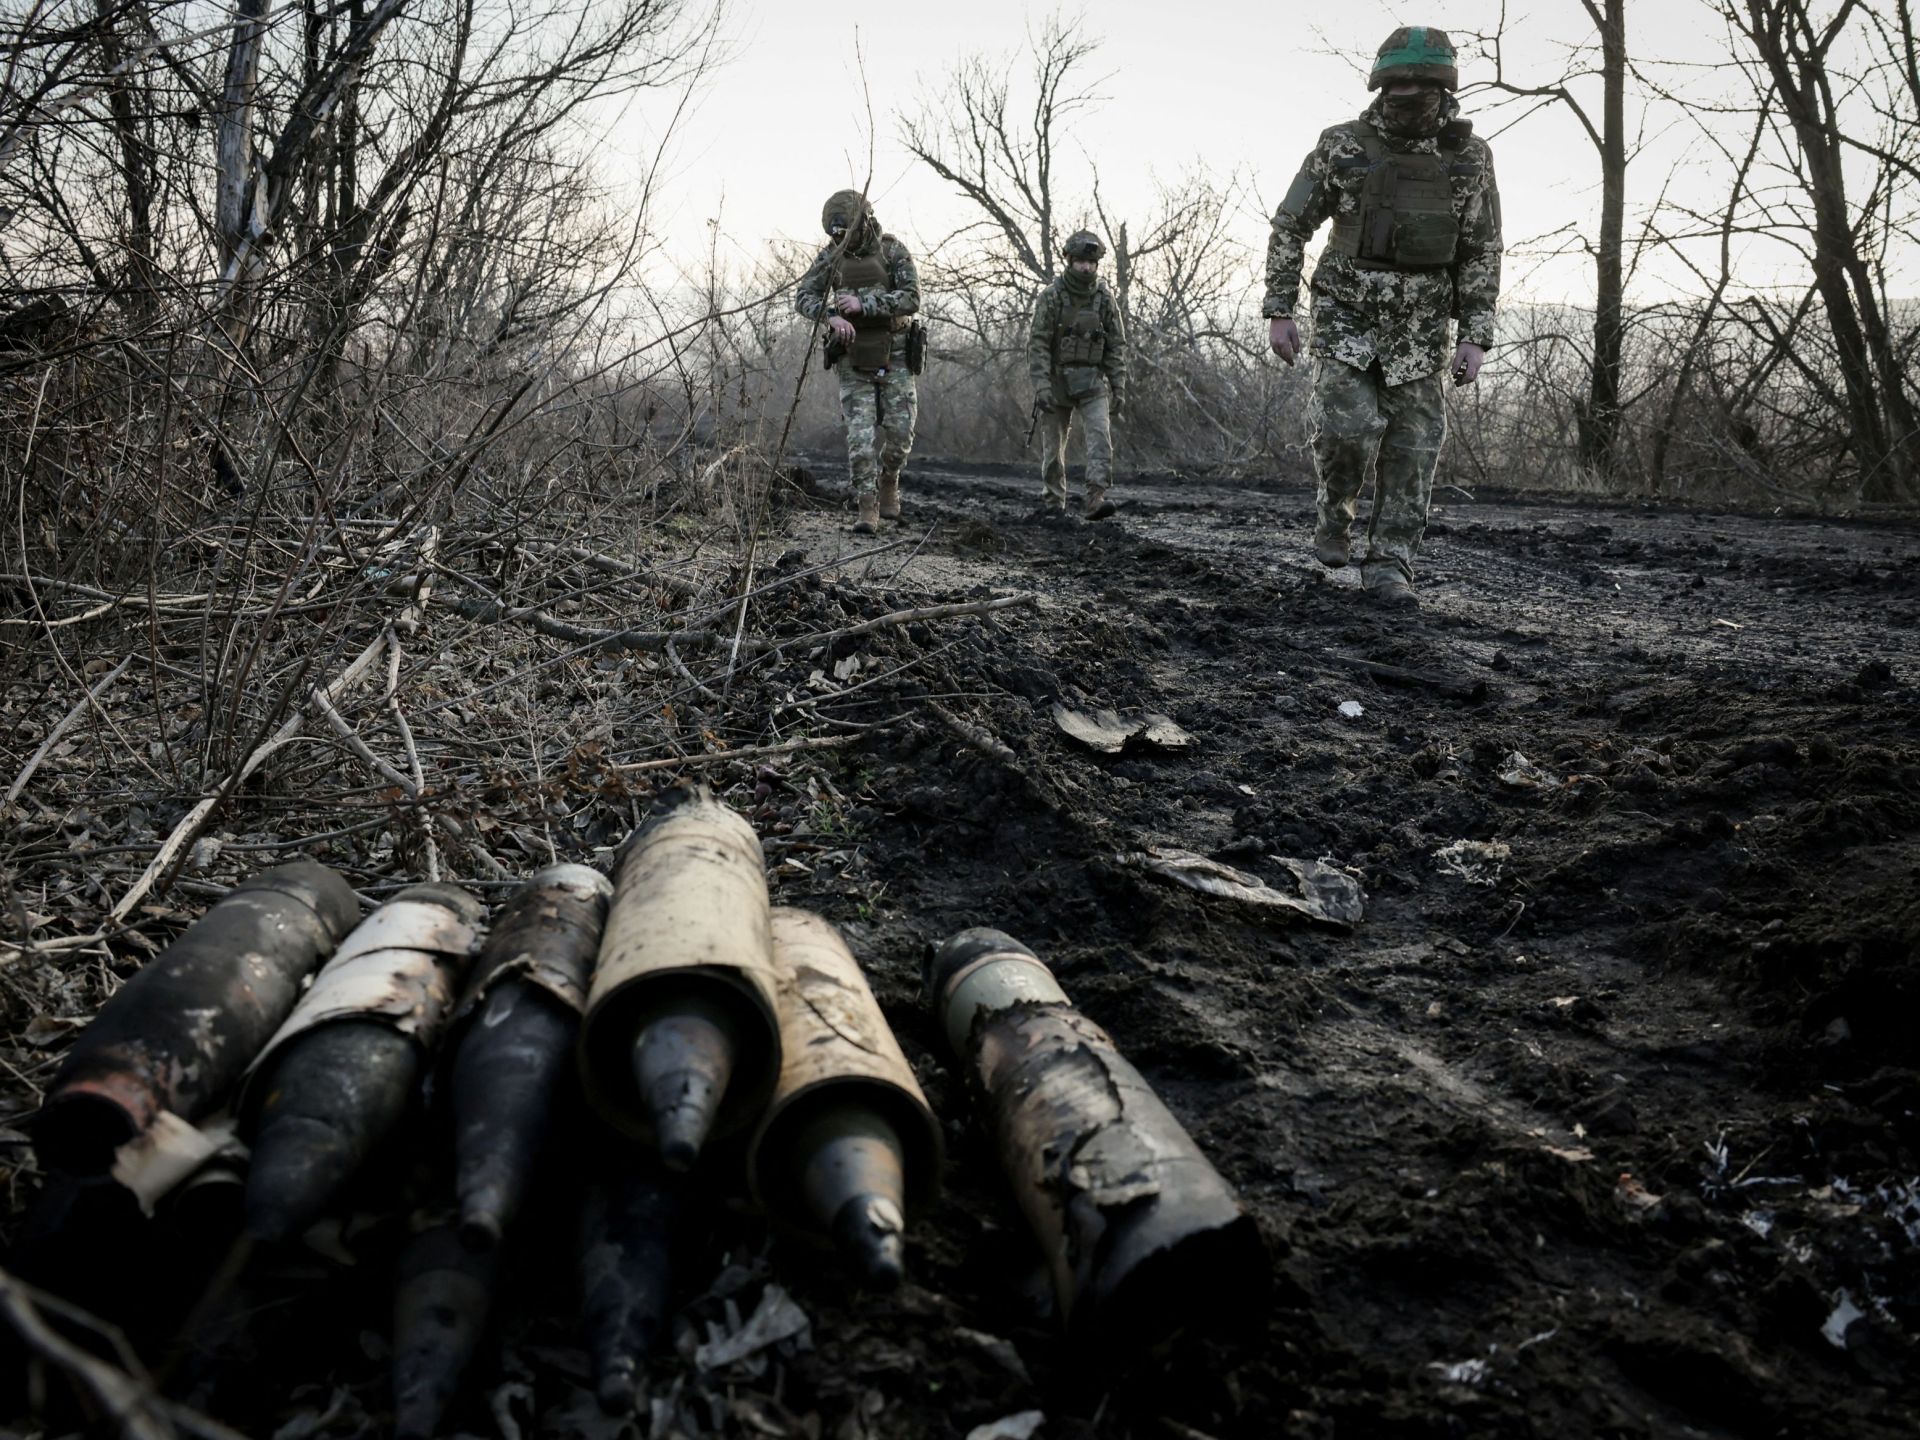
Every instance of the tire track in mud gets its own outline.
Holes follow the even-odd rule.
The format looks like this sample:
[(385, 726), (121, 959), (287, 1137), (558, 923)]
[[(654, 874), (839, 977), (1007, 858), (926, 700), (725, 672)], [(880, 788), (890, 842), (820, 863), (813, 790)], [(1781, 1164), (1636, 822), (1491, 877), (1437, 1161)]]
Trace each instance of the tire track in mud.
[[(1888, 1121), (1915, 1087), (1810, 1119), (1807, 1087), (1862, 1085), (1877, 1063), (1911, 1071), (1912, 1042), (1840, 1059), (1809, 1051), (1793, 1001), (1756, 983), (1750, 948), (1791, 930), (1794, 945), (1820, 953), (1819, 936), (1766, 912), (1790, 868), (1764, 822), (1782, 795), (1818, 807), (1817, 773), (1881, 753), (1886, 873), (1866, 877), (1867, 896), (1917, 874), (1912, 732), (1878, 703), (1912, 696), (1917, 645), (1911, 628), (1868, 625), (1861, 612), (1914, 605), (1920, 546), (1911, 532), (1856, 532), (1800, 521), (1779, 553), (1754, 522), (1717, 520), (1715, 545), (1803, 586), (1791, 615), (1737, 577), (1711, 598), (1761, 625), (1687, 629), (1659, 615), (1700, 570), (1663, 517), (1594, 523), (1572, 507), (1449, 507), (1427, 569), (1429, 604), (1414, 621), (1370, 610), (1348, 570), (1329, 578), (1306, 555), (1311, 496), (1300, 488), (1135, 487), (1136, 504), (1107, 526), (1034, 523), (1037, 483), (1000, 472), (918, 473), (908, 492), (908, 526), (938, 518), (926, 574), (936, 582), (1039, 588), (1038, 617), (1007, 617), (947, 684), (979, 686), (979, 715), (1064, 802), (1039, 814), (1021, 785), (977, 756), (927, 736), (895, 758), (905, 800), (875, 827), (889, 912), (863, 937), (891, 956), (973, 923), (998, 924), (1036, 945), (1082, 1008), (1109, 1029), (1253, 1206), (1279, 1255), (1282, 1300), (1266, 1336), (1169, 1364), (1087, 1434), (1165, 1434), (1154, 1415), (1213, 1435), (1888, 1434), (1917, 1304), (1912, 1265), (1862, 1265), (1849, 1225), (1892, 1224), (1894, 1202), (1824, 1215), (1818, 1173), (1775, 1210), (1796, 1215), (1793, 1237), (1762, 1235), (1728, 1177), (1831, 1126), (1854, 1136), (1845, 1163), (1914, 1166), (1913, 1138)], [(1276, 925), (1162, 886), (1118, 864), (1142, 841), (1187, 847), (1276, 879), (1270, 856), (1329, 857), (1366, 878), (1370, 913), (1354, 935)], [(1051, 700), (1167, 713), (1201, 742), (1180, 758), (1092, 758), (1052, 734)], [(936, 1279), (1043, 1358), (1046, 1334), (961, 1260), (981, 1232), (935, 1236)], [(1328, 648), (1413, 668), (1467, 672), (1494, 682), (1482, 706), (1375, 685), (1314, 653)], [(1598, 570), (1610, 544), (1690, 578), (1593, 599), (1571, 564)], [(1438, 873), (1432, 852), (1450, 840), (1507, 845), (1486, 884)], [(1847, 1284), (1879, 1287), (1866, 1331), (1842, 1348), (1821, 1337)], [(978, 1181), (960, 1180), (960, 1202), (991, 1233), (1018, 1227)], [(1548, 780), (1538, 791), (1497, 779), (1512, 750), (1526, 750)], [(1819, 545), (1891, 548), (1864, 577)], [(896, 963), (887, 997), (908, 1029), (912, 976)], [(1909, 994), (1912, 955), (1888, 951), (1890, 994)], [(987, 1168), (976, 1142), (956, 1132), (961, 1175)], [(1570, 549), (1551, 563), (1516, 552), (1544, 542)], [(1336, 705), (1357, 698), (1366, 714), (1341, 720)]]

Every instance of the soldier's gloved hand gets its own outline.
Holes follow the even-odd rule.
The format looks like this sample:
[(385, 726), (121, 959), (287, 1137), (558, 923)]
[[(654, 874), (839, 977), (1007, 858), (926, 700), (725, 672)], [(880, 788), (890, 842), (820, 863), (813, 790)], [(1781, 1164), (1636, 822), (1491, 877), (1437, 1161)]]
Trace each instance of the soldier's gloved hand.
[(836, 296), (835, 303), (842, 316), (855, 316), (863, 313), (863, 305), (858, 295), (852, 292), (841, 292)]
[(835, 315), (828, 318), (828, 328), (833, 337), (842, 344), (851, 344), (855, 335), (855, 328), (850, 322), (841, 316)]
[(1275, 316), (1270, 319), (1269, 340), (1271, 349), (1287, 366), (1292, 366), (1301, 352), (1301, 341), (1298, 326), (1291, 316)]
[(1472, 343), (1463, 341), (1458, 344), (1454, 355), (1451, 369), (1455, 386), (1473, 385), (1484, 361), (1485, 349)]
[(1120, 421), (1126, 409), (1126, 392), (1122, 390), (1115, 390), (1110, 393), (1109, 406), (1109, 419), (1116, 423)]

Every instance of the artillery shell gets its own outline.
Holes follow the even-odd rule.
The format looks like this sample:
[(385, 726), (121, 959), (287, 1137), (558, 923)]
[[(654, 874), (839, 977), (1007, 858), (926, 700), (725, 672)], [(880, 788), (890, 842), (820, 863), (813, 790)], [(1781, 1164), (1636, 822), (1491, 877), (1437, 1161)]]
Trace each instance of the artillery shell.
[(1189, 1326), (1209, 1327), (1242, 1319), (1264, 1300), (1270, 1271), (1257, 1228), (1225, 1181), (1103, 1030), (1075, 1011), (1035, 954), (1003, 932), (975, 928), (950, 937), (933, 957), (927, 974), (929, 996), (982, 1104), (1015, 1195), (1052, 1267), (1055, 1295), (1071, 1337), (1094, 1345), (1138, 1346)]
[(395, 1295), (392, 1374), (395, 1408), (395, 1434), (399, 1440), (422, 1440), (439, 1433), (440, 1422), (458, 1394), (484, 1336), (494, 1288), (495, 1255), (472, 1253), (449, 1226), (435, 1226), (415, 1236), (402, 1253)]
[(688, 1166), (707, 1138), (744, 1128), (762, 1111), (780, 1069), (780, 1041), (775, 1011), (768, 896), (761, 847), (750, 825), (698, 786), (675, 791), (625, 846), (583, 1024), (580, 1057), (582, 1080), (593, 1106), (619, 1129), (658, 1147), (671, 1165)]
[(298, 1237), (319, 1220), (380, 1143), (400, 1128), (412, 1101), (422, 1068), (419, 1048), (409, 1036), (377, 1021), (339, 1021), (303, 1033), (277, 1057), (271, 1083), (258, 1105), (246, 1199), (247, 1233), (257, 1240), (280, 1241)]
[(461, 1240), (480, 1251), (496, 1245), (516, 1212), (552, 1127), (556, 1098), (566, 1078), (590, 972), (599, 943), (612, 886), (603, 876), (582, 865), (563, 865), (543, 870), (515, 895), (494, 927), (476, 966), (476, 981), (454, 1024), (450, 1083)]
[(247, 1232), (256, 1239), (285, 1240), (305, 1232), (337, 1198), (378, 1144), (396, 1132), (409, 1110), (429, 1052), (451, 1009), (451, 992), (478, 944), (483, 909), (472, 897), (452, 886), (424, 885), (408, 887), (366, 919), (346, 940), (255, 1063), (241, 1097), (241, 1130), (252, 1137), (253, 1155), (247, 1190)]
[(864, 1285), (890, 1290), (903, 1278), (905, 1209), (923, 1204), (937, 1190), (941, 1150), (940, 1129), (854, 957), (833, 925), (811, 912), (781, 908), (771, 912), (774, 958), (781, 980), (782, 1070), (773, 1101), (749, 1151), (749, 1177), (755, 1196), (775, 1216), (836, 1243)]
[(583, 1316), (599, 1402), (610, 1416), (632, 1413), (639, 1365), (667, 1337), (675, 1280), (674, 1258), (680, 1249), (689, 1208), (679, 1181), (644, 1164), (630, 1173), (601, 1176), (586, 1189), (581, 1213), (579, 1263)]
[(34, 1147), (47, 1167), (100, 1175), (113, 1164), (114, 1151), (149, 1128), (163, 1111), (194, 1122), (225, 1103), (252, 1060), (294, 1007), (301, 983), (354, 925), (359, 904), (338, 873), (303, 859), (253, 876), (231, 891), (109, 999), (66, 1055), (33, 1128)]

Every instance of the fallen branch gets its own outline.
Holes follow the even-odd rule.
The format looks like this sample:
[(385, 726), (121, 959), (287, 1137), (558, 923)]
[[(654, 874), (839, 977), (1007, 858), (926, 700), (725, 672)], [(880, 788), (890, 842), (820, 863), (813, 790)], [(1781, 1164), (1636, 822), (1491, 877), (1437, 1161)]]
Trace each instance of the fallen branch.
[[(144, 898), (182, 850), (193, 842), (217, 808), (273, 754), (297, 738), (306, 711), (304, 707), (295, 710), (267, 741), (256, 747), (213, 793), (203, 798), (181, 819), (143, 873), (110, 912), (109, 919), (117, 925)], [(316, 697), (329, 706), (361, 679), (386, 647), (388, 633), (384, 631), (327, 686), (310, 692), (309, 703)]]
[(1322, 650), (1294, 640), (1286, 640), (1286, 645), (1295, 650), (1386, 682), (1430, 689), (1452, 698), (1476, 702), (1486, 700), (1490, 686), (1483, 680), (1410, 669), (1329, 650)]
[(0, 802), (0, 808), (10, 805), (20, 794), (42, 761), (64, 734), (89, 707), (97, 707), (100, 698), (128, 667), (133, 657), (129, 655), (97, 682), (53, 728), (27, 761)]
[(673, 757), (616, 764), (608, 768), (622, 774), (763, 758), (806, 751), (842, 748), (856, 742), (861, 736), (855, 735), (809, 737), (770, 745), (681, 757)]

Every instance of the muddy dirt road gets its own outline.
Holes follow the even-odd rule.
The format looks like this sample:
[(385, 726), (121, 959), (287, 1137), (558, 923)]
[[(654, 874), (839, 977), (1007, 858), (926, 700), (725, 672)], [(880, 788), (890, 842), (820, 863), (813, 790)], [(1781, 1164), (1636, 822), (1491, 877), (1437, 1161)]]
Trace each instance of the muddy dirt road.
[[(452, 1417), (458, 1434), (954, 1440), (1020, 1412), (1043, 1412), (1042, 1440), (1371, 1440), (1377, 1437), (1886, 1437), (1915, 1433), (1920, 1273), (1920, 528), (1439, 497), (1415, 615), (1383, 612), (1311, 560), (1309, 483), (1128, 482), (1111, 523), (1038, 523), (1035, 479), (1001, 470), (915, 467), (902, 547), (836, 567), (874, 542), (848, 534), (841, 466), (821, 460), (822, 496), (783, 505), (758, 574), (796, 577), (754, 604), (752, 634), (817, 637), (882, 613), (1032, 591), (1038, 603), (761, 652), (754, 711), (847, 746), (701, 770), (762, 832), (777, 901), (818, 908), (846, 931), (946, 1127), (948, 1195), (912, 1232), (907, 1289), (878, 1302), (854, 1295), (820, 1262), (717, 1195), (685, 1275), (679, 1352), (657, 1360), (639, 1421), (622, 1426), (594, 1409), (560, 1251), (526, 1250), (474, 1399)], [(1153, 1082), (1255, 1213), (1274, 1260), (1267, 1324), (1097, 1373), (1069, 1362), (1042, 1307), (1039, 1262), (938, 1046), (919, 988), (930, 946), (982, 923), (1020, 936)], [(463, 727), (422, 747), (436, 794), (559, 844), (559, 858), (604, 859), (637, 812), (584, 740), (615, 748), (671, 671), (581, 655), (554, 669), (561, 642), (443, 619), (437, 708)], [(385, 1283), (362, 1267), (243, 1320), (259, 1352), (223, 1389), (181, 1391), (245, 1433), (329, 1438), (386, 1433)], [(1291, 859), (1339, 866), (1365, 887), (1366, 914), (1350, 931), (1173, 885), (1139, 865), (1149, 847), (1195, 852), (1286, 892)], [(1054, 707), (1170, 717), (1192, 744), (1099, 755), (1058, 729)], [(810, 1328), (732, 1368), (699, 1368), (693, 1347), (759, 1313), (800, 1324), (766, 1289), (777, 1278)], [(397, 849), (377, 813), (312, 850), (373, 894), (392, 889)], [(540, 657), (543, 718), (492, 716), (486, 677)], [(675, 718), (693, 746), (724, 660), (689, 651)], [(532, 757), (517, 780), (470, 758), (493, 723)], [(76, 863), (56, 833), (28, 878), (50, 890)], [(232, 818), (237, 835), (276, 824), (270, 794)], [(235, 853), (285, 853), (277, 831)]]
[[(1152, 1080), (1256, 1211), (1274, 1252), (1280, 1298), (1264, 1335), (1176, 1356), (1125, 1384), (1076, 1395), (1040, 1325), (982, 1255), (1018, 1262), (1022, 1237), (973, 1131), (950, 1129), (952, 1195), (920, 1256), (925, 1319), (847, 1316), (820, 1349), (896, 1400), (894, 1435), (945, 1435), (1029, 1404), (1049, 1413), (1047, 1436), (1890, 1436), (1914, 1433), (1920, 1273), (1920, 536), (1911, 529), (1638, 509), (1481, 503), (1444, 491), (1427, 546), (1419, 616), (1382, 613), (1311, 560), (1307, 485), (1131, 484), (1114, 523), (1035, 524), (1028, 476), (922, 468), (913, 478), (907, 528), (938, 525), (896, 588), (941, 596), (1037, 589), (1042, 606), (979, 626), (914, 679), (1014, 751), (1005, 764), (938, 726), (851, 764), (846, 817), (861, 863), (832, 883), (782, 868), (785, 896), (826, 908), (882, 977), (897, 1025), (930, 1048), (913, 982), (924, 947), (964, 924), (995, 923), (1029, 941)], [(1335, 862), (1363, 881), (1369, 909), (1349, 935), (1162, 884), (1120, 859), (1151, 844), (1197, 851), (1285, 889), (1281, 857)], [(1169, 715), (1196, 740), (1181, 754), (1098, 757), (1056, 732), (1052, 703)], [(952, 1337), (952, 1325), (1013, 1338), (1034, 1379), (1030, 1387)], [(1343, 656), (1467, 681), (1462, 693), (1375, 679)]]

